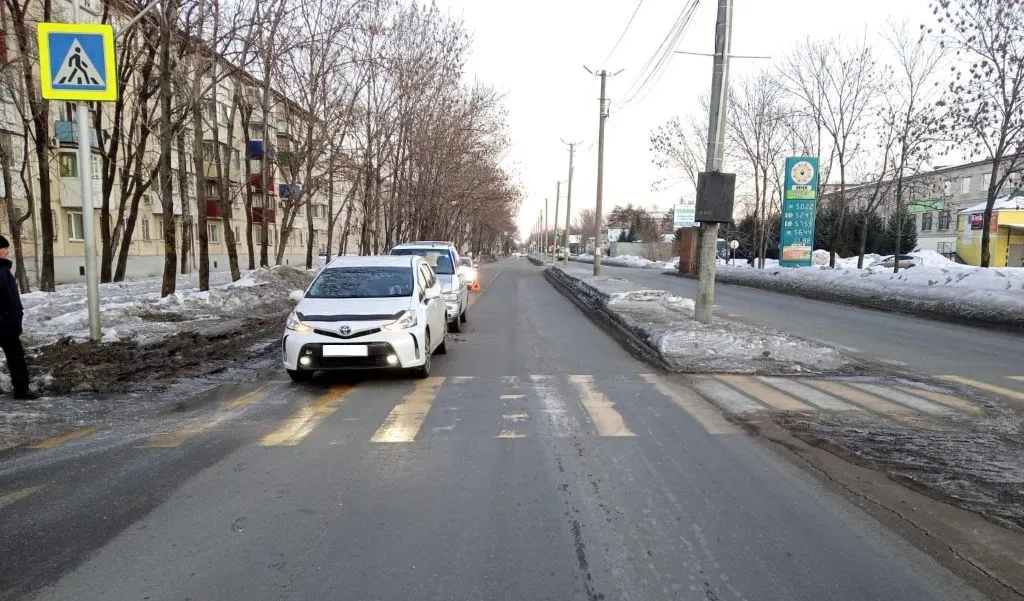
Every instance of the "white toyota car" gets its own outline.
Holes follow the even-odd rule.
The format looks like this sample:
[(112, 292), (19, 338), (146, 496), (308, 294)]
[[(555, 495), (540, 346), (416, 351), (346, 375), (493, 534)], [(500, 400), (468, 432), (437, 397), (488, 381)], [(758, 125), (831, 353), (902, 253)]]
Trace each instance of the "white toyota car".
[(294, 382), (308, 381), (316, 371), (400, 368), (409, 370), (419, 377), (427, 377), (431, 372), (431, 353), (447, 353), (446, 309), (439, 280), (422, 256), (399, 256), (340, 257), (325, 266), (304, 293), (294, 292), (292, 298), (298, 303), (293, 313), (288, 317), (282, 342), (284, 367)]

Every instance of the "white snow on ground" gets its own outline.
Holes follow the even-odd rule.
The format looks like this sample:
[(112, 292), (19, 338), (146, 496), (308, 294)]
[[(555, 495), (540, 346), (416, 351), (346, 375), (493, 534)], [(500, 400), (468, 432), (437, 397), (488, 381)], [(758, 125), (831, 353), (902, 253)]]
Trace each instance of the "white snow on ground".
[(836, 349), (803, 340), (767, 327), (717, 319), (711, 324), (702, 324), (693, 319), (694, 304), (691, 299), (676, 296), (667, 291), (646, 289), (625, 279), (604, 276), (594, 277), (583, 266), (550, 267), (575, 292), (586, 296), (605, 311), (616, 321), (639, 337), (673, 368), (684, 372), (715, 373), (832, 373), (855, 370), (857, 364)]
[[(197, 275), (179, 277), (174, 295), (160, 298), (161, 279), (157, 277), (136, 279), (100, 285), (100, 315), (104, 343), (132, 339), (143, 344), (152, 343), (186, 328), (194, 328), (196, 323), (228, 317), (239, 317), (259, 310), (270, 300), (278, 300), (296, 288), (304, 287), (302, 272), (293, 268), (273, 268), (248, 272), (237, 282), (231, 283), (229, 272), (211, 273), (211, 290), (199, 292)], [(41, 346), (68, 337), (79, 340), (88, 339), (88, 313), (85, 284), (60, 285), (54, 293), (36, 292), (21, 295), (25, 311), (23, 340), (27, 347)]]
[(719, 267), (717, 281), (797, 293), (809, 296), (875, 307), (940, 315), (952, 318), (963, 317), (999, 323), (1024, 322), (1024, 268), (983, 268), (958, 264), (932, 251), (908, 253), (915, 257), (915, 266), (893, 273), (892, 268), (872, 265), (884, 257), (865, 256), (864, 269), (856, 269), (856, 257), (837, 261), (837, 267), (776, 268), (757, 270), (726, 266)]
[[(654, 261), (641, 257), (630, 255), (622, 255), (614, 257), (609, 257), (603, 256), (600, 262), (604, 265), (620, 267), (646, 268), (659, 269), (678, 269), (678, 265), (679, 261), (678, 257), (666, 262)], [(574, 261), (585, 263), (592, 264), (595, 257), (591, 254), (582, 254), (573, 257)]]

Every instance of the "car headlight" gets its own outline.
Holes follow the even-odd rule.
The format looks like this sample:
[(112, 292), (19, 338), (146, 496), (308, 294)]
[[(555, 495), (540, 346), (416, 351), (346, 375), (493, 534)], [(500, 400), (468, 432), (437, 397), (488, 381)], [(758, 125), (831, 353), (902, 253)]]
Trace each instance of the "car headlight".
[(395, 321), (382, 327), (382, 328), (391, 331), (398, 331), (412, 328), (417, 325), (417, 317), (415, 312), (410, 311), (406, 311)]
[(472, 282), (477, 280), (477, 270), (476, 268), (472, 268), (467, 271), (467, 280)]
[(312, 331), (312, 328), (301, 321), (296, 312), (293, 311), (288, 317), (286, 324), (286, 329), (302, 333)]
[(459, 298), (458, 292), (451, 291), (449, 292), (443, 292), (443, 296), (446, 301), (453, 302), (458, 302)]

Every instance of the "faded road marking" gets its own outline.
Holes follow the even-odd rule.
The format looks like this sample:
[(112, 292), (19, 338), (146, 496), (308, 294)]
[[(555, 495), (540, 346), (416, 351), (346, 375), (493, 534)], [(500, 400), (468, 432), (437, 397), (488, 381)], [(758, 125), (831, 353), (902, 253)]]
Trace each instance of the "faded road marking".
[(396, 442), (410, 442), (414, 441), (437, 394), (445, 381), (445, 377), (431, 377), (416, 382), (414, 389), (404, 398), (402, 402), (394, 407), (380, 427), (371, 438), (371, 442), (381, 443)]
[(66, 443), (78, 440), (101, 430), (103, 428), (98, 425), (92, 425), (66, 433), (62, 435), (46, 439), (26, 445), (26, 448), (35, 449), (50, 449)]
[(959, 376), (951, 375), (939, 376), (945, 380), (961, 384), (1017, 400), (1024, 401), (1024, 392), (1019, 391)]
[(640, 376), (660, 393), (693, 417), (707, 433), (712, 435), (733, 434), (737, 433), (738, 429), (722, 417), (716, 409), (691, 391), (657, 374), (647, 373)]
[(151, 437), (144, 448), (173, 448), (177, 447), (187, 440), (220, 424), (237, 415), (233, 410), (247, 406), (262, 397), (267, 387), (263, 386), (237, 398), (223, 402), (217, 410), (208, 416), (195, 419), (178, 429), (169, 433)]
[(904, 415), (912, 413), (910, 409), (902, 405), (887, 401), (858, 389), (834, 381), (803, 379), (803, 383), (823, 391), (844, 400), (855, 404), (868, 410), (884, 415)]
[(936, 391), (908, 386), (900, 386), (900, 390), (910, 394), (920, 396), (952, 408), (971, 413), (982, 413), (981, 408), (957, 397)]
[(855, 405), (846, 403), (826, 393), (787, 378), (773, 378), (759, 377), (760, 380), (793, 396), (824, 410), (837, 411), (861, 411), (862, 409)]
[(48, 485), (38, 485), (22, 489), (0, 496), (0, 510), (18, 501), (28, 497), (37, 492), (45, 488)]
[(582, 404), (591, 418), (600, 436), (613, 437), (631, 437), (635, 435), (626, 425), (622, 416), (615, 408), (615, 404), (608, 399), (603, 393), (596, 388), (593, 377), (589, 375), (572, 375), (568, 378), (580, 394)]
[(523, 438), (528, 436), (517, 428), (517, 424), (525, 422), (529, 420), (529, 415), (524, 412), (510, 413), (502, 414), (503, 425), (497, 438)]
[(345, 396), (356, 387), (352, 384), (333, 386), (311, 404), (302, 408), (297, 412), (279, 429), (267, 435), (258, 444), (265, 447), (274, 446), (294, 446), (298, 444), (306, 437), (325, 419), (334, 412), (343, 401)]
[(747, 396), (781, 411), (810, 412), (811, 407), (775, 389), (760, 383), (747, 376), (733, 375), (718, 375), (716, 379), (740, 391)]

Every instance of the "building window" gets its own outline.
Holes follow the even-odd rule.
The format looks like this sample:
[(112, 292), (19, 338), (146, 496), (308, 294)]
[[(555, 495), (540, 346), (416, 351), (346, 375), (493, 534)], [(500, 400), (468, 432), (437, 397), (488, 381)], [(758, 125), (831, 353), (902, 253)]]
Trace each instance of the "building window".
[(938, 225), (938, 231), (946, 231), (950, 229), (951, 219), (951, 214), (949, 210), (944, 210), (939, 212)]
[(968, 194), (971, 189), (971, 177), (964, 177), (961, 181), (960, 194)]
[(931, 231), (933, 224), (933, 212), (921, 213), (921, 231)]
[(77, 156), (72, 153), (59, 153), (57, 157), (60, 177), (78, 177), (78, 173)]
[(206, 181), (206, 199), (220, 199), (219, 189), (219, 185), (217, 181)]
[(240, 229), (237, 225), (234, 229), (235, 239), (236, 243), (240, 238)]
[(149, 219), (142, 219), (142, 238), (147, 241), (152, 239), (151, 236), (150, 222)]
[(987, 191), (990, 182), (991, 176), (991, 172), (985, 173), (981, 176), (979, 183), (979, 191), (983, 192)]
[(210, 243), (215, 244), (219, 244), (219, 227), (215, 224), (208, 224), (208, 239)]
[(157, 239), (162, 241), (163, 237), (163, 229), (164, 225), (162, 215), (160, 218), (155, 220), (156, 228)]
[(59, 237), (59, 221), (57, 218), (56, 211), (51, 209), (51, 221), (53, 228), (53, 241), (57, 241)]
[(81, 212), (70, 212), (67, 214), (68, 228), (68, 239), (74, 241), (84, 241), (83, 224), (83, 216)]
[(208, 163), (216, 163), (218, 160), (216, 146), (214, 142), (210, 141), (203, 141), (202, 144), (203, 160)]
[(240, 168), (240, 151), (237, 149), (233, 149), (231, 155), (232, 157), (231, 166), (236, 169)]

